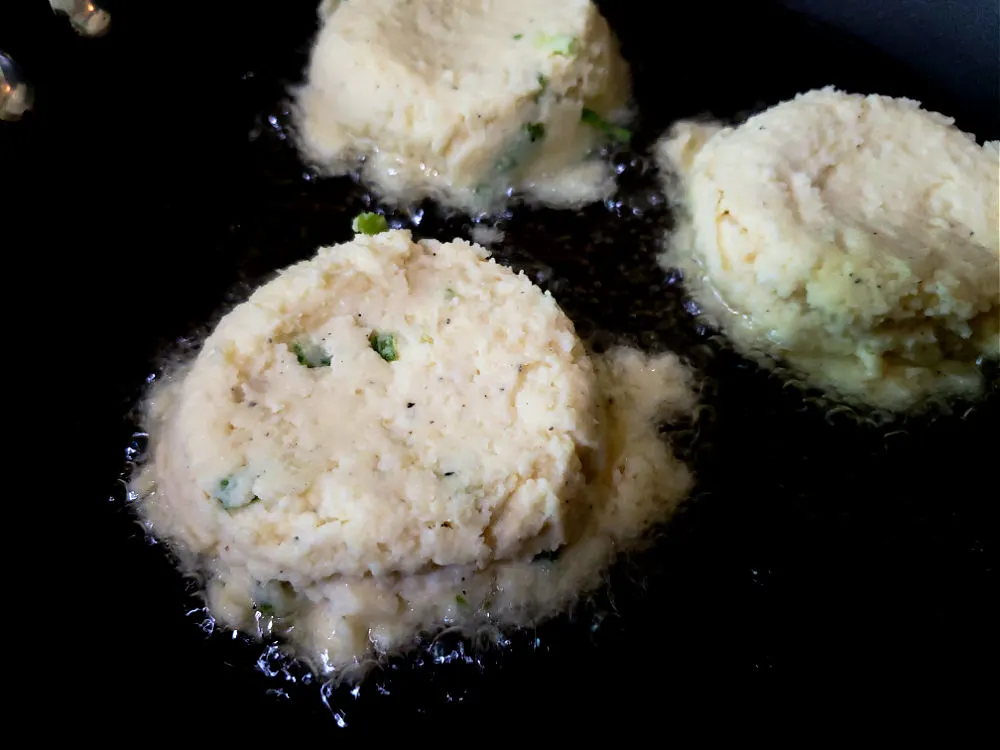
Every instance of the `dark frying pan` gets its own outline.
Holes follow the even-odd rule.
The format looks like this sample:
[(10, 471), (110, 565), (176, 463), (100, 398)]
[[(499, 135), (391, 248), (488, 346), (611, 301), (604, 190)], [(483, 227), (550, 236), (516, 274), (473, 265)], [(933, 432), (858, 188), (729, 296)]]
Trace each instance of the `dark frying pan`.
[[(641, 115), (633, 152), (616, 154), (622, 168), (619, 199), (575, 214), (515, 207), (503, 221), (506, 238), (496, 255), (551, 290), (596, 349), (618, 340), (682, 352), (706, 378), (706, 414), (697, 425), (678, 425), (672, 439), (699, 474), (698, 491), (649, 552), (624, 560), (611, 572), (609, 585), (569, 614), (530, 632), (511, 633), (508, 647), (479, 653), (462, 642), (440, 640), (391, 663), (353, 694), (323, 689), (302, 670), (256, 644), (202, 630), (197, 600), (127, 512), (120, 478), (129, 451), (142, 451), (128, 412), (161, 350), (191, 342), (218, 313), (275, 270), (349, 236), (350, 219), (371, 200), (350, 180), (320, 180), (299, 162), (288, 138), (284, 90), (299, 77), (314, 25), (314, 2), (184, 5), (107, 1), (112, 30), (102, 39), (82, 39), (38, 2), (20, 18), (0, 17), (0, 42), (35, 87), (35, 109), (19, 123), (0, 123), (6, 243), (21, 229), (31, 230), (19, 252), (6, 252), (12, 368), (36, 417), (20, 438), (42, 467), (25, 495), (9, 499), (35, 531), (32, 571), (18, 577), (31, 602), (52, 614), (25, 618), (15, 638), (54, 658), (31, 694), (101, 728), (103, 738), (173, 735), (195, 741), (223, 735), (265, 741), (349, 728), (484, 726), (479, 734), (443, 735), (475, 741), (543, 717), (550, 727), (602, 721), (656, 722), (692, 684), (849, 684), (852, 690), (899, 680), (956, 686), (996, 672), (997, 525), (998, 392), (949, 416), (922, 416), (875, 427), (823, 409), (737, 356), (686, 312), (683, 284), (654, 264), (657, 237), (670, 222), (644, 149), (676, 118), (707, 113), (730, 119), (820, 85), (918, 98), (982, 137), (998, 138), (995, 4), (972, 1), (940, 22), (949, 32), (930, 36), (924, 78), (868, 46), (765, 2), (670, 4), (670, 12), (635, 2), (604, 3), (633, 69)], [(923, 50), (906, 32), (926, 33), (913, 14), (931, 3), (791, 3), (845, 21), (897, 54)], [(467, 236), (469, 225), (429, 206), (394, 217), (425, 237)]]

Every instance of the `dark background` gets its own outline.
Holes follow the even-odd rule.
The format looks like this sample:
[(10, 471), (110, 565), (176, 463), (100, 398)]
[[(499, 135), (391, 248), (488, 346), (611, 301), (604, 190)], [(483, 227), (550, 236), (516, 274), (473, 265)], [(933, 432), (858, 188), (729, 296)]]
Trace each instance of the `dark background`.
[(902, 62), (927, 81), (940, 88), (951, 92), (969, 108), (978, 112), (986, 122), (992, 117), (995, 124), (1000, 101), (1000, 4), (994, 0), (890, 0), (883, 2), (864, 0), (781, 0), (782, 5), (843, 30), (881, 50), (894, 59)]
[[(704, 400), (712, 408), (696, 432), (680, 430), (676, 440), (699, 474), (698, 494), (661, 535), (654, 550), (615, 568), (610, 591), (536, 632), (515, 634), (508, 652), (466, 661), (455, 647), (396, 662), (354, 698), (341, 690), (327, 707), (294, 667), (283, 675), (251, 645), (203, 634), (187, 611), (197, 607), (159, 549), (147, 544), (125, 508), (119, 479), (133, 426), (126, 417), (160, 350), (197, 330), (267, 273), (348, 235), (349, 219), (368, 203), (363, 191), (344, 181), (318, 181), (298, 163), (286, 140), (281, 91), (299, 75), (314, 15), (309, 3), (204, 4), (197, 9), (107, 2), (115, 20), (106, 39), (82, 40), (38, 3), (2, 18), (0, 46), (20, 61), (36, 89), (37, 109), (22, 122), (0, 128), (10, 370), (16, 430), (15, 472), (26, 476), (8, 528), (20, 608), (10, 627), (10, 650), (29, 662), (16, 673), (29, 704), (50, 706), (57, 725), (86, 737), (272, 741), (336, 732), (336, 712), (354, 730), (433, 726), (468, 741), (524, 732), (529, 720), (544, 718), (549, 729), (654, 726), (678, 721), (687, 701), (719, 709), (735, 696), (745, 704), (781, 693), (760, 709), (758, 721), (787, 720), (789, 686), (799, 702), (831, 706), (873, 697), (886, 706), (904, 695), (992, 694), (997, 664), (997, 394), (962, 418), (919, 418), (867, 429), (807, 402), (706, 336), (684, 311), (684, 297), (652, 261), (652, 248), (670, 216), (645, 198), (654, 179), (637, 160), (623, 173), (623, 204), (574, 215), (517, 208), (506, 222), (507, 246), (497, 254), (549, 287), (592, 341), (625, 340), (683, 351), (708, 379)], [(984, 138), (998, 134), (996, 16), (990, 3), (800, 3), (887, 47), (888, 55), (764, 3), (711, 3), (650, 17), (647, 4), (620, 1), (605, 8), (633, 67), (641, 115), (635, 147), (642, 149), (676, 118), (709, 112), (731, 118), (821, 84), (918, 98)], [(444, 220), (428, 208), (421, 232), (446, 236), (468, 231), (461, 219)]]

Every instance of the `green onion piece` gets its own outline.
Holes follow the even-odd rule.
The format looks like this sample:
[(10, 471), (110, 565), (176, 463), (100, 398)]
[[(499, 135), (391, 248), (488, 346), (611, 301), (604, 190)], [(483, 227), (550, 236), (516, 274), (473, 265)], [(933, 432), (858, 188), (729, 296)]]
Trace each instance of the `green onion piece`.
[(258, 583), (254, 586), (251, 596), (255, 608), (262, 616), (283, 618), (291, 616), (297, 607), (299, 597), (294, 588), (286, 581), (271, 580), (264, 583)]
[(524, 126), (531, 142), (535, 142), (545, 137), (545, 127), (544, 123), (538, 122), (528, 123)]
[(457, 594), (455, 598), (456, 602), (461, 606), (467, 606), (468, 602), (461, 594)]
[(390, 362), (398, 360), (398, 353), (395, 335), (391, 333), (386, 333), (372, 332), (368, 339), (371, 346), (385, 361)]
[(303, 340), (299, 340), (291, 342), (290, 349), (295, 355), (299, 364), (308, 368), (327, 367), (331, 364), (331, 355), (324, 350), (319, 344)]
[(533, 100), (537, 103), (545, 92), (548, 84), (548, 77), (541, 73), (538, 73), (537, 80), (539, 88), (533, 96)]
[(388, 223), (384, 216), (376, 213), (366, 212), (355, 217), (352, 223), (352, 228), (354, 232), (368, 235), (375, 235), (387, 231), (389, 228)]
[(253, 478), (243, 473), (222, 478), (215, 489), (211, 494), (226, 510), (235, 510), (259, 501), (259, 497), (252, 493)]
[(540, 123), (527, 123), (518, 132), (508, 145), (504, 153), (497, 159), (494, 168), (497, 173), (504, 174), (511, 172), (531, 157), (533, 152), (537, 147), (537, 142), (545, 136), (545, 124)]
[(519, 40), (523, 38), (523, 33), (519, 33), (512, 36), (514, 40)]
[(542, 34), (537, 39), (536, 46), (540, 49), (547, 51), (552, 55), (571, 56), (576, 53), (579, 45), (579, 41), (576, 37), (566, 34), (558, 34), (552, 35)]
[(632, 134), (630, 130), (619, 126), (614, 125), (606, 120), (590, 109), (584, 108), (581, 114), (581, 122), (600, 131), (615, 141), (625, 143), (630, 141)]

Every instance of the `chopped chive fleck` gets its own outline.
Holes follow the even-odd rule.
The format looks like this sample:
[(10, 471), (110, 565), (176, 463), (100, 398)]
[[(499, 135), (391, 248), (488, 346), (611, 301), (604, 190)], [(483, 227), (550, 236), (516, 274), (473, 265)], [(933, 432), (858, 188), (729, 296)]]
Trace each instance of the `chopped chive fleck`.
[(461, 594), (457, 594), (455, 598), (456, 602), (461, 606), (467, 606), (468, 602)]
[(539, 87), (534, 94), (533, 99), (536, 103), (539, 101), (546, 89), (548, 84), (548, 77), (541, 73), (538, 73), (537, 80)]
[(631, 131), (625, 128), (614, 125), (603, 118), (591, 109), (583, 108), (581, 115), (581, 122), (600, 131), (617, 142), (626, 143), (631, 139)]
[(519, 40), (523, 38), (523, 33), (519, 33), (512, 36), (514, 40)]
[(259, 501), (260, 498), (251, 492), (252, 482), (248, 482), (249, 477), (244, 475), (238, 476), (231, 475), (220, 479), (216, 488), (211, 495), (228, 511), (238, 509)]
[(290, 349), (294, 353), (299, 364), (308, 368), (327, 367), (331, 364), (331, 356), (320, 345), (306, 341), (293, 341), (290, 345)]
[(372, 332), (368, 339), (371, 346), (385, 361), (390, 362), (398, 360), (398, 354), (395, 335), (391, 333), (386, 333)]
[(553, 55), (569, 56), (574, 55), (577, 51), (579, 43), (576, 37), (566, 34), (559, 34), (551, 35), (541, 34), (536, 43), (537, 47), (547, 51)]
[(544, 123), (538, 122), (533, 123), (527, 123), (524, 127), (532, 143), (535, 142), (545, 137), (545, 127)]
[(294, 588), (287, 581), (272, 580), (270, 581), (257, 583), (251, 595), (251, 599), (254, 607), (262, 616), (269, 617), (286, 618), (293, 615), (297, 606), (299, 597)]
[(375, 235), (384, 232), (388, 230), (388, 223), (384, 216), (376, 213), (366, 212), (355, 217), (352, 223), (352, 229), (357, 233), (368, 235)]

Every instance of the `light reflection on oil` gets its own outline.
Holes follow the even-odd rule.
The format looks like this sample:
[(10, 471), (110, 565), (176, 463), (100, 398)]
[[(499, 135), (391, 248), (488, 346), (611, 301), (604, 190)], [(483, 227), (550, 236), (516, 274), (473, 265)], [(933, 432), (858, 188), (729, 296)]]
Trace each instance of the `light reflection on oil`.
[(0, 120), (9, 121), (17, 121), (31, 108), (32, 100), (32, 92), (26, 81), (23, 80), (20, 70), (14, 61), (0, 50)]
[(83, 36), (92, 37), (97, 37), (107, 33), (110, 25), (110, 14), (93, 3), (86, 0), (48, 0), (54, 12), (62, 13), (68, 16), (71, 24), (76, 31)]

